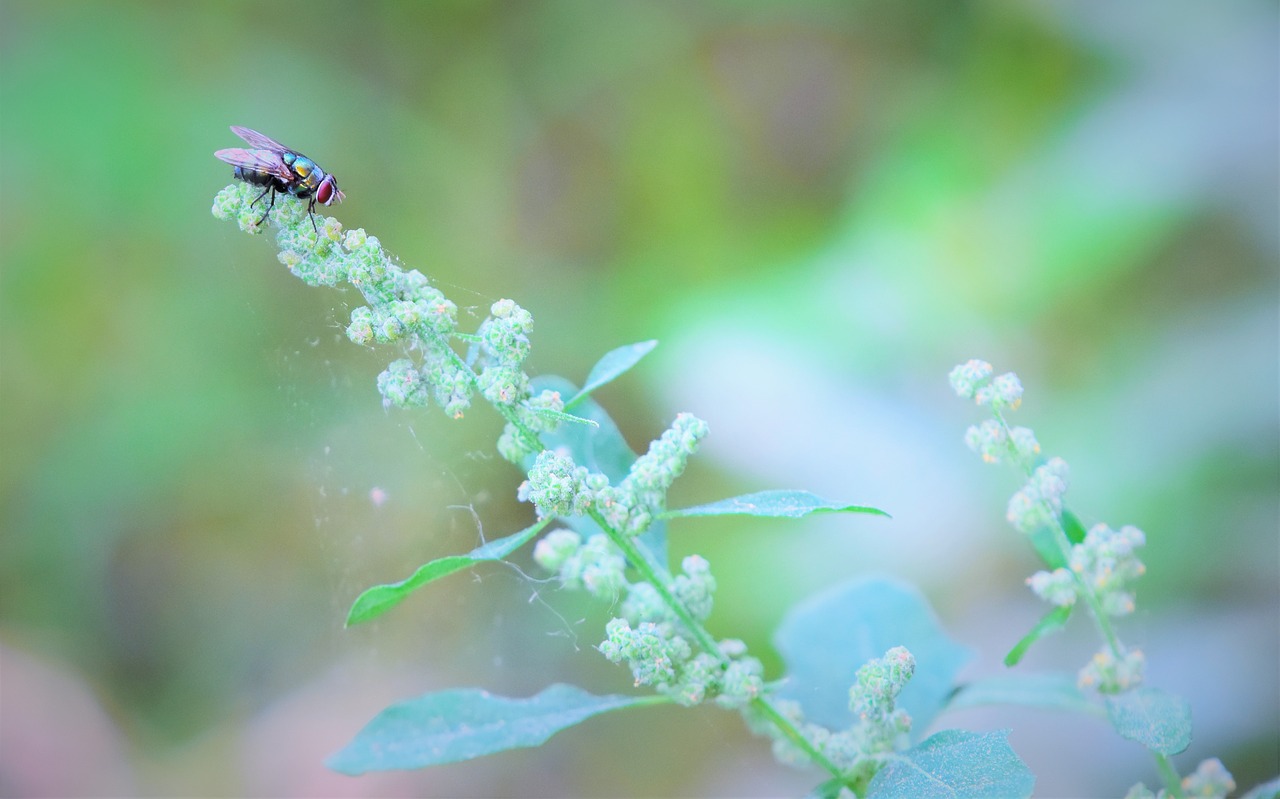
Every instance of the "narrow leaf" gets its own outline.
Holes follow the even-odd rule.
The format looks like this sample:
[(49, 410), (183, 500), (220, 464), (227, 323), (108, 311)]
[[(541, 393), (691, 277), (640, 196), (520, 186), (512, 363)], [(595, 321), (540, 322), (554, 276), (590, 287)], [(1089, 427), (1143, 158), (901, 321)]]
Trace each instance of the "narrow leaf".
[(582, 389), (565, 404), (566, 410), (581, 402), (595, 390), (612, 381), (630, 369), (657, 346), (658, 340), (650, 340), (617, 348), (605, 354), (590, 371)]
[(1155, 688), (1142, 687), (1123, 693), (1106, 697), (1107, 712), (1112, 725), (1122, 737), (1139, 743), (1154, 752), (1165, 755), (1173, 755), (1182, 752), (1190, 745), (1192, 734), (1190, 706), (1185, 699), (1164, 692)]
[(1038, 674), (1005, 674), (974, 681), (963, 686), (951, 697), (946, 710), (958, 710), (982, 706), (1009, 705), (1074, 712), (1101, 717), (1105, 712), (1101, 706), (1089, 700), (1078, 688), (1075, 675), (1059, 673)]
[(870, 659), (882, 657), (888, 649), (902, 644), (912, 652), (917, 663), (915, 674), (899, 696), (897, 704), (912, 716), (914, 730), (922, 734), (952, 692), (956, 674), (971, 654), (946, 636), (924, 597), (912, 585), (881, 578), (865, 578), (834, 588), (798, 605), (789, 612), (774, 635), (774, 645), (787, 664), (787, 680), (777, 693), (800, 703), (807, 719), (836, 730), (848, 727), (854, 719), (849, 707), (849, 691), (858, 668)]
[(326, 760), (327, 767), (352, 776), (372, 771), (414, 769), (466, 760), (511, 749), (538, 746), (558, 732), (599, 714), (629, 707), (670, 702), (663, 696), (593, 695), (571, 685), (556, 684), (527, 699), (500, 697), (478, 689), (458, 689), (429, 694), (389, 706), (376, 716), (349, 744)]
[(893, 758), (871, 781), (866, 799), (1023, 799), (1032, 796), (1035, 777), (1007, 743), (1008, 730), (980, 733), (957, 730), (945, 730)]
[(465, 555), (449, 556), (434, 560), (420, 567), (408, 578), (397, 583), (374, 586), (361, 593), (354, 602), (346, 621), (347, 627), (373, 619), (400, 603), (412, 591), (437, 579), (471, 567), (480, 562), (500, 560), (518, 549), (534, 537), (553, 520), (545, 519), (513, 535), (488, 542)]
[(533, 413), (544, 418), (556, 421), (565, 422), (583, 425), (594, 428), (599, 428), (599, 423), (593, 420), (555, 410), (550, 408), (527, 408)]
[(1061, 520), (1064, 531), (1069, 541), (1073, 544), (1079, 544), (1083, 542), (1087, 532), (1082, 523), (1076, 515), (1069, 510), (1065, 509), (1061, 513)]
[(670, 510), (662, 514), (663, 518), (697, 517), (727, 515), (747, 515), (761, 517), (799, 518), (817, 513), (834, 512), (867, 513), (889, 517), (888, 513), (875, 507), (830, 502), (804, 490), (769, 490), (730, 498), (686, 509)]
[(1009, 667), (1016, 665), (1022, 658), (1031, 645), (1043, 637), (1059, 630), (1065, 625), (1071, 614), (1073, 605), (1056, 607), (1043, 617), (1010, 651), (1004, 658), (1004, 664)]

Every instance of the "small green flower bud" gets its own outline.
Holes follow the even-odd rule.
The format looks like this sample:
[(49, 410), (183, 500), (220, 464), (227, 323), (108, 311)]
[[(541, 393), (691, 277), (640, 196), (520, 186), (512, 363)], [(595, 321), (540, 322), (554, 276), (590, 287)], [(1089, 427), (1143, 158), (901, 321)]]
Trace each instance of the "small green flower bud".
[(499, 366), (488, 366), (479, 374), (479, 387), (483, 396), (494, 405), (513, 406), (526, 400), (530, 393), (528, 376), (518, 369)]
[(570, 456), (547, 450), (540, 453), (529, 473), (528, 479), (519, 489), (518, 496), (520, 500), (533, 502), (540, 517), (581, 515), (589, 508), (594, 500), (592, 493), (586, 486), (587, 470), (583, 467), (578, 467)]
[(726, 668), (722, 680), (722, 693), (716, 697), (715, 701), (719, 706), (729, 709), (738, 708), (749, 703), (764, 693), (763, 666), (759, 660), (753, 657), (746, 657), (731, 662)]
[(526, 457), (533, 454), (536, 450), (525, 438), (514, 424), (507, 423), (497, 443), (497, 450), (504, 459), (513, 464), (520, 465)]
[(1217, 757), (1201, 761), (1194, 773), (1182, 779), (1182, 788), (1187, 796), (1202, 799), (1222, 799), (1235, 790), (1236, 784), (1232, 775)]
[(535, 546), (533, 554), (535, 562), (548, 571), (553, 572), (558, 572), (566, 561), (577, 553), (582, 543), (580, 535), (574, 531), (563, 529), (557, 529), (548, 533), (539, 540)]
[(863, 720), (886, 720), (892, 715), (897, 696), (914, 674), (915, 659), (905, 647), (898, 646), (888, 650), (883, 658), (874, 659), (862, 665), (856, 673), (856, 681), (850, 690), (850, 709)]
[(633, 625), (637, 625), (643, 622), (658, 622), (669, 621), (670, 610), (657, 590), (652, 584), (645, 582), (638, 582), (629, 586), (626, 598), (620, 609), (621, 614)]
[(374, 339), (373, 323), (375, 318), (372, 310), (366, 306), (360, 306), (352, 310), (351, 317), (351, 322), (346, 329), (346, 333), (349, 339), (356, 344), (365, 345), (371, 344)]
[(361, 227), (356, 229), (348, 230), (343, 238), (343, 245), (350, 253), (364, 248), (367, 236), (366, 231)]
[(410, 360), (398, 359), (378, 376), (377, 387), (384, 400), (384, 405), (404, 408), (425, 406), (429, 400), (427, 384)]
[(1037, 596), (1046, 601), (1059, 606), (1069, 606), (1075, 603), (1077, 596), (1078, 586), (1071, 572), (1064, 568), (1058, 568), (1051, 572), (1040, 571), (1027, 578), (1026, 583)]
[(998, 463), (1009, 450), (1009, 438), (1005, 431), (1004, 426), (994, 419), (984, 420), (980, 425), (973, 425), (968, 428), (965, 437), (966, 445), (973, 451), (979, 454), (986, 463)]
[[(1138, 783), (1130, 788), (1123, 799), (1158, 799), (1157, 794), (1153, 792), (1143, 783)], [(1161, 796), (1164, 795), (1162, 790)]]
[(696, 619), (704, 622), (711, 614), (716, 583), (708, 562), (699, 555), (690, 555), (683, 560), (682, 565), (684, 573), (674, 579), (672, 589), (677, 598), (681, 600)]
[(1010, 432), (1010, 438), (1013, 448), (1024, 461), (1028, 461), (1040, 453), (1041, 449), (1032, 430), (1025, 427), (1014, 427)]
[(1078, 683), (1081, 688), (1094, 687), (1099, 693), (1108, 694), (1120, 693), (1140, 685), (1144, 679), (1145, 667), (1145, 657), (1140, 650), (1132, 650), (1124, 654), (1118, 661), (1109, 650), (1104, 649), (1096, 653), (1091, 661), (1078, 673)]
[(957, 366), (951, 371), (949, 378), (954, 391), (962, 398), (971, 399), (975, 397), (977, 390), (986, 384), (990, 379), (993, 372), (993, 368), (990, 363), (976, 359), (972, 359)]

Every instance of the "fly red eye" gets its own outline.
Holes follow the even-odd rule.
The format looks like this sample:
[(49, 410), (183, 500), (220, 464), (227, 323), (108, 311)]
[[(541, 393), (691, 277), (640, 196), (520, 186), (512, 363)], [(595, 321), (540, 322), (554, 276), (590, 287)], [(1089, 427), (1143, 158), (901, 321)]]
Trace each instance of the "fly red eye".
[(317, 201), (324, 205), (329, 205), (333, 200), (336, 189), (336, 185), (331, 176), (326, 176), (317, 189), (316, 196)]

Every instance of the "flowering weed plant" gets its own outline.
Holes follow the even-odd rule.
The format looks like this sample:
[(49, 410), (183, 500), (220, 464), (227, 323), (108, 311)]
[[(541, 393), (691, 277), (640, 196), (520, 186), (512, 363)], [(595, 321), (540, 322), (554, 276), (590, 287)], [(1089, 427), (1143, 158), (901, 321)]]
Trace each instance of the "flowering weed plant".
[[(310, 286), (350, 285), (365, 299), (351, 314), (346, 334), (356, 345), (394, 345), (398, 355), (375, 380), (386, 407), (436, 407), (457, 420), (480, 399), (506, 420), (496, 451), (524, 474), (516, 496), (532, 505), (537, 520), (521, 531), (422, 565), (401, 581), (371, 587), (354, 600), (346, 624), (360, 624), (391, 610), (413, 591), (482, 562), (501, 560), (532, 543), (534, 560), (566, 590), (584, 591), (617, 613), (599, 633), (598, 654), (628, 669), (638, 693), (600, 695), (557, 683), (528, 698), (498, 697), (475, 687), (449, 690), (402, 701), (384, 710), (327, 762), (346, 774), (432, 766), (533, 745), (597, 715), (659, 704), (709, 704), (740, 713), (751, 730), (769, 739), (779, 760), (821, 773), (811, 795), (823, 797), (1027, 797), (1035, 779), (1007, 743), (1008, 730), (983, 733), (946, 729), (922, 739), (920, 733), (945, 709), (995, 702), (1026, 702), (1026, 686), (999, 679), (957, 687), (956, 675), (968, 654), (943, 634), (926, 602), (914, 588), (889, 580), (863, 580), (831, 590), (791, 610), (774, 637), (788, 669), (773, 680), (740, 639), (714, 637), (704, 625), (714, 609), (716, 579), (706, 558), (690, 554), (673, 570), (667, 556), (667, 524), (708, 516), (743, 515), (794, 519), (820, 513), (888, 515), (872, 506), (829, 501), (802, 490), (769, 490), (677, 510), (667, 507), (667, 492), (710, 431), (706, 422), (684, 412), (641, 454), (633, 453), (592, 393), (635, 366), (657, 342), (621, 346), (605, 354), (579, 386), (563, 378), (527, 375), (523, 366), (531, 347), (532, 316), (510, 299), (498, 300), (474, 332), (459, 328), (457, 309), (422, 273), (395, 265), (375, 237), (327, 218), (314, 230), (303, 203), (283, 196), (262, 224), (253, 187), (237, 182), (218, 193), (212, 213), (254, 235), (273, 228), (279, 261)], [(1230, 775), (1213, 759), (1182, 780), (1168, 760), (1190, 742), (1190, 721), (1185, 702), (1142, 685), (1142, 654), (1120, 643), (1110, 620), (1133, 610), (1132, 584), (1144, 571), (1136, 553), (1145, 541), (1136, 527), (1083, 529), (1062, 504), (1068, 471), (1060, 459), (1043, 460), (1032, 432), (1008, 426), (1004, 415), (1021, 401), (1021, 387), (1013, 374), (993, 377), (990, 366), (973, 360), (951, 374), (956, 391), (990, 409), (993, 418), (970, 429), (966, 441), (989, 462), (1013, 461), (1028, 479), (1009, 504), (1009, 520), (1030, 539), (1049, 567), (1027, 582), (1053, 608), (1006, 659), (1011, 667), (1035, 640), (1065, 623), (1075, 607), (1084, 606), (1098, 628), (1104, 645), (1071, 684), (1040, 682), (1038, 703), (1107, 714), (1118, 733), (1150, 748), (1166, 781), (1160, 796), (1222, 796), (1232, 788)], [(1156, 796), (1142, 785), (1130, 797)]]

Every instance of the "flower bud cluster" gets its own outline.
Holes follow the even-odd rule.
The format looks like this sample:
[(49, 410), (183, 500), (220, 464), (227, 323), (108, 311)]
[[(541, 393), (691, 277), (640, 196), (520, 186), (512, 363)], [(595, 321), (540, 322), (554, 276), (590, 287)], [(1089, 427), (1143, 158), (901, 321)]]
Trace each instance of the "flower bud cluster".
[[(1194, 772), (1181, 780), (1181, 787), (1184, 796), (1194, 799), (1223, 799), (1237, 788), (1232, 774), (1224, 766), (1218, 758), (1211, 758), (1202, 761)], [(1156, 792), (1151, 791), (1144, 783), (1138, 783), (1127, 792), (1124, 799), (1172, 799), (1173, 795), (1163, 788)], [(1275, 794), (1254, 789), (1247, 796), (1270, 797)]]
[(681, 413), (676, 417), (671, 428), (664, 432), (660, 438), (652, 442), (647, 453), (637, 459), (619, 486), (606, 488), (600, 492), (597, 507), (612, 527), (629, 534), (636, 535), (648, 528), (654, 518), (665, 510), (666, 493), (676, 478), (683, 472), (688, 460), (708, 431), (707, 424), (691, 414)]
[(592, 535), (584, 545), (578, 533), (567, 530), (556, 530), (543, 537), (534, 548), (534, 559), (538, 564), (549, 571), (557, 572), (562, 586), (571, 589), (584, 589), (597, 598), (613, 601), (626, 589), (626, 561), (622, 552), (603, 534)]
[(986, 463), (999, 463), (1006, 455), (1013, 453), (1019, 460), (1027, 462), (1040, 452), (1040, 446), (1031, 430), (1024, 427), (1007, 428), (999, 420), (989, 419), (978, 425), (970, 426), (966, 432), (965, 441), (969, 448), (980, 455)]
[(1234, 790), (1236, 785), (1233, 777), (1218, 758), (1210, 758), (1201, 762), (1193, 773), (1182, 780), (1182, 787), (1187, 796), (1203, 799), (1221, 799)]
[(512, 300), (502, 299), (491, 305), (491, 315), (480, 327), (481, 348), (485, 366), (480, 374), (480, 388), (486, 399), (495, 405), (517, 407), (530, 397), (531, 392), (528, 375), (522, 370), (522, 365), (530, 350), (528, 334), (532, 327), (532, 316)]
[[(354, 309), (345, 333), (356, 344), (407, 342), (421, 353), (421, 363), (402, 358), (391, 364), (377, 379), (386, 406), (419, 407), (433, 399), (451, 416), (458, 417), (470, 406), (473, 379), (447, 351), (448, 341), (457, 331), (457, 308), (417, 270), (406, 271), (392, 262), (377, 238), (360, 229), (344, 231), (340, 222), (330, 217), (318, 217), (318, 236), (304, 202), (288, 197), (278, 197), (270, 218), (278, 227), (276, 235), (280, 261), (307, 284), (333, 286), (345, 280), (361, 292), (368, 304)], [(218, 194), (212, 211), (217, 218), (237, 221), (243, 231), (260, 233), (261, 204), (252, 205), (259, 190), (239, 181)]]
[[(915, 661), (911, 653), (902, 646), (887, 651), (884, 657), (870, 661), (858, 669), (854, 684), (850, 690), (850, 708), (855, 715), (855, 722), (846, 730), (834, 731), (820, 725), (805, 722), (800, 704), (786, 700), (775, 701), (776, 708), (793, 723), (807, 739), (851, 779), (868, 779), (882, 767), (911, 726), (911, 719), (904, 710), (896, 708), (896, 699), (914, 673)], [(781, 762), (806, 766), (811, 762), (807, 753), (785, 738), (775, 737), (772, 750)], [(776, 728), (750, 717), (754, 732), (776, 736)]]
[(1110, 694), (1121, 693), (1142, 684), (1145, 673), (1145, 655), (1138, 649), (1128, 650), (1119, 659), (1108, 649), (1104, 648), (1096, 653), (1090, 661), (1078, 674), (1078, 685), (1082, 688), (1095, 688), (1099, 693)]
[(1006, 515), (1008, 522), (1020, 531), (1029, 534), (1054, 521), (1062, 511), (1062, 498), (1068, 487), (1069, 467), (1063, 459), (1054, 457), (1035, 469), (1025, 485), (1010, 498)]
[(577, 466), (569, 455), (545, 449), (538, 456), (526, 479), (518, 489), (518, 499), (533, 502), (540, 518), (582, 515), (588, 512), (595, 502), (596, 492), (592, 486), (598, 485), (602, 476), (590, 474), (585, 467)]
[(610, 621), (606, 627), (606, 638), (598, 648), (612, 663), (627, 661), (637, 685), (651, 685), (659, 692), (686, 706), (692, 706), (710, 699), (726, 709), (742, 708), (764, 693), (763, 665), (757, 658), (747, 655), (745, 644), (733, 638), (720, 642), (718, 655), (706, 652), (695, 654), (687, 640), (679, 634), (676, 623), (643, 621), (633, 626), (630, 620), (620, 617)]
[[(525, 428), (537, 432), (552, 431), (559, 422), (555, 419), (542, 415), (539, 411), (546, 410), (561, 412), (564, 408), (564, 402), (559, 393), (548, 388), (537, 394), (529, 397), (522, 403), (511, 408), (516, 417)], [(506, 460), (520, 466), (527, 457), (538, 451), (532, 442), (523, 435), (520, 427), (513, 423), (507, 422), (497, 444), (499, 454)]]
[(1137, 557), (1136, 550), (1145, 544), (1145, 535), (1136, 527), (1126, 526), (1117, 531), (1102, 523), (1090, 529), (1081, 543), (1072, 546), (1068, 559), (1069, 568), (1061, 567), (1051, 571), (1040, 571), (1027, 579), (1028, 586), (1041, 598), (1056, 605), (1067, 606), (1074, 604), (1083, 589), (1095, 594), (1103, 611), (1112, 617), (1130, 614), (1135, 606), (1134, 595), (1127, 589), (1130, 582), (1145, 574), (1145, 566)]
[(971, 360), (954, 368), (949, 376), (954, 391), (960, 396), (967, 399), (974, 399), (977, 404), (991, 407), (996, 410), (1004, 408), (1015, 410), (1020, 406), (1023, 390), (1019, 378), (1012, 372), (993, 377), (993, 368), (990, 363), (975, 359)]

